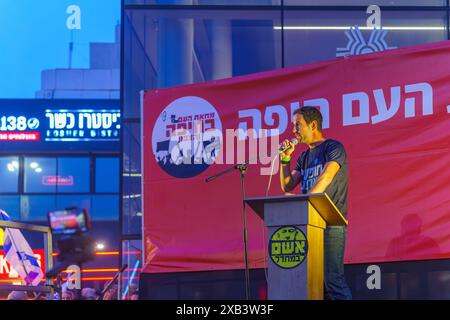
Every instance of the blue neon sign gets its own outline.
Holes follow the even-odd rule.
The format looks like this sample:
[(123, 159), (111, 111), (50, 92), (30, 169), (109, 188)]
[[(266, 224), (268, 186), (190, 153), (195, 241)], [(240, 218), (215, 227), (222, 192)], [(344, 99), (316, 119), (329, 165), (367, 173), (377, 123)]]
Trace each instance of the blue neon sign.
[(67, 142), (86, 141), (119, 141), (120, 123), (120, 110), (105, 110), (83, 109), (69, 110), (65, 109), (59, 110), (53, 110), (47, 109), (45, 115), (49, 124), (45, 134), (45, 141), (63, 141)]
[(121, 123), (121, 115), (118, 101), (98, 100), (86, 101), (68, 100), (64, 101), (54, 100), (0, 100), (0, 151), (5, 152), (12, 150), (40, 150), (47, 151), (62, 147), (77, 151), (93, 150), (104, 150), (119, 151)]

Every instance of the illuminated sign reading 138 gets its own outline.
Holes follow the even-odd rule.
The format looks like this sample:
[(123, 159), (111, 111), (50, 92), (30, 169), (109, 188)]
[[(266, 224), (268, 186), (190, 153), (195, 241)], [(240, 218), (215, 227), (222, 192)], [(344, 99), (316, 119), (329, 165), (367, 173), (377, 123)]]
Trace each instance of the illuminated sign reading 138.
[(4, 116), (0, 117), (0, 131), (19, 131), (34, 130), (38, 128), (39, 126), (39, 120), (36, 118), (30, 118), (28, 119), (24, 116)]

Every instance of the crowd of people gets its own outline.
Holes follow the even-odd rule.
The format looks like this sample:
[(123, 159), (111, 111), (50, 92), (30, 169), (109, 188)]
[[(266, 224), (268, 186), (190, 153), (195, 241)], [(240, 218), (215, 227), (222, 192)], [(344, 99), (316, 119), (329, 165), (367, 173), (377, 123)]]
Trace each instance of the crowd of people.
[[(55, 293), (54, 300), (118, 300), (118, 285), (112, 285), (102, 296), (101, 292), (93, 288), (87, 287), (80, 290), (67, 289), (67, 287), (63, 287), (61, 297), (56, 291)], [(35, 300), (35, 298), (32, 294), (25, 291), (12, 291), (7, 295), (7, 300)], [(139, 296), (137, 287), (131, 287), (129, 293), (125, 299), (128, 300), (138, 300)]]

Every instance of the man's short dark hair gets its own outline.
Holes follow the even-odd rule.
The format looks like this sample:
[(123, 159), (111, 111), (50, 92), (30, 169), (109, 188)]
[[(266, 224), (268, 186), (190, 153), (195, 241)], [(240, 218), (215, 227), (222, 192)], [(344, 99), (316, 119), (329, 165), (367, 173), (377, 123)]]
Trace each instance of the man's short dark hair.
[(322, 124), (323, 120), (321, 112), (316, 108), (314, 107), (303, 107), (299, 109), (298, 109), (293, 113), (295, 114), (302, 115), (306, 123), (309, 124), (313, 121), (316, 120), (318, 125), (318, 130), (322, 132)]

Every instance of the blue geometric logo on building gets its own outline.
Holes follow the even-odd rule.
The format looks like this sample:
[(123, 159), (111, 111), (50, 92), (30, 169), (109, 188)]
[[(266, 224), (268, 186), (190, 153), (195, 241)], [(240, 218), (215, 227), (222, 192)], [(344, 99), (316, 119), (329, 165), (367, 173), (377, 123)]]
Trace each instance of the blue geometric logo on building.
[(382, 51), (391, 49), (395, 49), (398, 47), (392, 46), (388, 46), (384, 39), (387, 33), (387, 31), (380, 28), (374, 28), (367, 42), (358, 26), (352, 26), (349, 30), (345, 31), (348, 41), (346, 48), (337, 48), (336, 53), (336, 57), (340, 57), (352, 55), (357, 55)]

